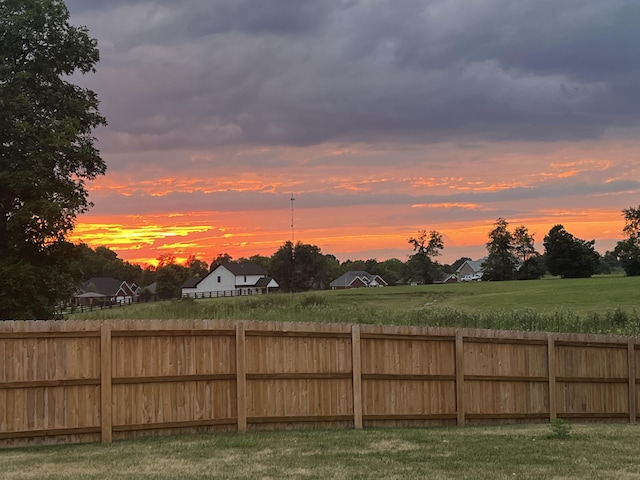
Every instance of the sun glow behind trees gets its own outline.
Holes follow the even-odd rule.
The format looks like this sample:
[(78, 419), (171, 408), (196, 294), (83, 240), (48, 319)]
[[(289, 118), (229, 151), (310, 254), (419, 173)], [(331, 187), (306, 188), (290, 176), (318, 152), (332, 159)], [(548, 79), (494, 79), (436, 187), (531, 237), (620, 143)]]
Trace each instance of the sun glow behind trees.
[[(163, 253), (172, 252), (181, 264), (191, 255), (207, 260), (222, 252), (227, 252), (235, 258), (248, 257), (257, 254), (271, 256), (290, 236), (290, 212), (287, 205), (280, 210), (270, 211), (243, 211), (235, 212), (205, 211), (173, 215), (169, 214), (141, 215), (83, 215), (73, 235), (74, 241), (82, 241), (93, 247), (104, 245), (118, 252), (120, 257), (131, 262), (143, 264), (155, 264), (156, 258)], [(404, 261), (412, 253), (406, 239), (425, 227), (423, 223), (364, 225), (351, 221), (352, 217), (375, 216), (385, 211), (384, 207), (364, 207), (348, 209), (296, 209), (296, 237), (306, 243), (318, 245), (324, 253), (330, 253), (342, 260), (376, 258), (380, 260), (398, 258)], [(624, 237), (622, 230), (624, 222), (619, 210), (601, 210), (549, 212), (540, 217), (519, 217), (510, 223), (526, 225), (539, 242), (554, 224), (561, 223), (579, 238), (599, 238), (595, 248), (602, 253), (615, 247), (616, 242)], [(430, 224), (444, 236), (446, 248), (442, 252), (441, 262), (450, 263), (462, 256), (477, 258), (487, 255), (485, 246), (487, 234), (495, 220), (458, 222), (453, 220)]]

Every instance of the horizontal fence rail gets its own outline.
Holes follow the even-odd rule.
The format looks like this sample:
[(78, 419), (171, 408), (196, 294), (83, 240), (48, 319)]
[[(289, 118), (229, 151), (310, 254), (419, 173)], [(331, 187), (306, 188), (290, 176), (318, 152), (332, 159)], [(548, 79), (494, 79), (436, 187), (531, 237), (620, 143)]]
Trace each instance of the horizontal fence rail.
[(197, 299), (214, 298), (258, 295), (267, 294), (269, 290), (267, 287), (238, 287), (238, 288), (231, 290), (203, 291), (205, 292), (188, 292), (182, 293), (182, 298), (192, 298)]
[(240, 431), (281, 428), (456, 425), (510, 422), (537, 422), (562, 418), (574, 421), (636, 421), (640, 395), (640, 340), (629, 337), (437, 328), (302, 323), (180, 320), (174, 321), (0, 322), (0, 447), (40, 443), (97, 441), (105, 442), (142, 435), (202, 431)]

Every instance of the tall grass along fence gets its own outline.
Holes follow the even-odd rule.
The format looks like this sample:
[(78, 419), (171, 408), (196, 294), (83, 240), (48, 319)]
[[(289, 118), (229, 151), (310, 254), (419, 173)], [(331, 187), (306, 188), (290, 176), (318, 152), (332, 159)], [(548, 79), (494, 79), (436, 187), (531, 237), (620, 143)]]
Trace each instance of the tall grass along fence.
[(145, 434), (299, 427), (338, 427), (452, 425), (568, 419), (636, 422), (640, 391), (640, 342), (638, 338), (569, 334), (524, 333), (482, 330), (361, 325), (248, 322), (204, 320), (200, 321), (24, 322), (0, 322), (0, 446), (57, 442), (110, 441)]

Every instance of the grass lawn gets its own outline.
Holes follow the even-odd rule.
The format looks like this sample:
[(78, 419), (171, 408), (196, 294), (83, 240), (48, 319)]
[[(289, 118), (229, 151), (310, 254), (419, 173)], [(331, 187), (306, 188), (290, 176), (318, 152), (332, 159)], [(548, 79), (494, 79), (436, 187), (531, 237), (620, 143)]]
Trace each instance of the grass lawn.
[(0, 451), (0, 479), (195, 479), (214, 478), (237, 479), (425, 479), (534, 479), (640, 479), (640, 456), (638, 452), (639, 425), (573, 425), (568, 439), (556, 438), (548, 424), (487, 427), (409, 429), (333, 430), (260, 432), (241, 434), (198, 435), (140, 439), (104, 445), (96, 444), (35, 447)]
[(590, 333), (609, 333), (640, 336), (640, 277), (610, 276), (598, 276), (587, 279), (568, 279), (550, 278), (534, 281), (484, 282), (345, 290), (211, 299), (187, 299), (101, 310), (72, 315), (72, 319), (225, 319), (322, 322), (487, 328), (514, 330), (533, 330)]

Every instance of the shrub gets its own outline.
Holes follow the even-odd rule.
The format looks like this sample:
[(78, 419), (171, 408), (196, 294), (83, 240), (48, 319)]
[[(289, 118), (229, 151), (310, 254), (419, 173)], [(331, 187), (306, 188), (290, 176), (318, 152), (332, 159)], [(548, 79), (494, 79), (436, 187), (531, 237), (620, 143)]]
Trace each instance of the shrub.
[(557, 418), (558, 419), (551, 420), (550, 423), (551, 432), (549, 436), (550, 438), (559, 439), (568, 439), (571, 434), (571, 426), (566, 420)]

